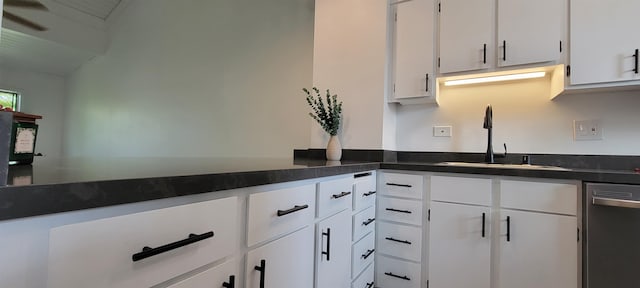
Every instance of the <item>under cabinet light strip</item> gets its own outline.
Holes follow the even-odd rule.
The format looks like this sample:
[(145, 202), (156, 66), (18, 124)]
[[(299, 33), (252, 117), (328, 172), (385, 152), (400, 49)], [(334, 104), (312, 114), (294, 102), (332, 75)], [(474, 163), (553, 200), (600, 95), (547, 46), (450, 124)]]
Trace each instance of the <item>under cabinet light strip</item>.
[(546, 72), (532, 72), (530, 73), (513, 74), (507, 75), (495, 76), (475, 78), (445, 81), (444, 84), (446, 86), (465, 85), (470, 84), (475, 84), (493, 82), (504, 81), (517, 80), (537, 78), (545, 77)]

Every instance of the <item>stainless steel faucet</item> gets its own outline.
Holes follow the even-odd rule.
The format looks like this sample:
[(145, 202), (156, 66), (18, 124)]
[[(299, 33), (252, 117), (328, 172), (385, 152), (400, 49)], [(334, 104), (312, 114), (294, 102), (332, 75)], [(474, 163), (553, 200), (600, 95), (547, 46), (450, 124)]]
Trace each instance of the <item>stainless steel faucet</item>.
[(488, 105), (485, 111), (485, 114), (483, 128), (488, 130), (487, 146), (487, 150), (485, 156), (485, 163), (495, 163), (494, 158), (505, 158), (507, 154), (507, 147), (505, 142), (504, 145), (505, 153), (500, 155), (495, 155), (492, 148), (492, 106)]

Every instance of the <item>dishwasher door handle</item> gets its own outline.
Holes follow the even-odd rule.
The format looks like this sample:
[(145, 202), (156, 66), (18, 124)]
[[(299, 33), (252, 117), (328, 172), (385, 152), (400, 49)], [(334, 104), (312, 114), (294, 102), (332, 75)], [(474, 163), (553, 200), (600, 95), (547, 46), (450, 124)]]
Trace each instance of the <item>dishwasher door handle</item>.
[(607, 206), (618, 207), (629, 208), (640, 209), (640, 201), (628, 200), (616, 199), (612, 198), (594, 197), (592, 199), (592, 204), (594, 205)]

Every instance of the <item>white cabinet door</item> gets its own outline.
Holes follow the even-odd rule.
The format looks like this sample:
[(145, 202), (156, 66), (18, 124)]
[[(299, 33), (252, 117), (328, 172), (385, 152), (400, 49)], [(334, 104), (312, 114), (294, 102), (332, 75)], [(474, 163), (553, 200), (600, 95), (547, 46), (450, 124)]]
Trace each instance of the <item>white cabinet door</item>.
[(482, 69), (490, 66), (486, 63), (493, 63), (495, 51), (494, 47), (493, 30), (494, 17), (493, 8), (494, 10), (493, 0), (476, 0), (472, 1), (464, 0), (441, 0), (439, 50), (440, 65), (439, 72), (444, 73), (458, 72)]
[(474, 206), (436, 202), (431, 202), (429, 257), (429, 288), (490, 288), (490, 255), (491, 241), (489, 228), (491, 211), (489, 207)]
[(210, 269), (172, 285), (166, 288), (203, 288), (218, 287), (239, 288), (239, 272), (237, 260), (234, 259), (218, 265)]
[(637, 14), (640, 9), (640, 1), (634, 0), (600, 1), (596, 0), (570, 0), (570, 32), (571, 48), (570, 52), (571, 78), (571, 84), (587, 84), (640, 79), (640, 74), (633, 71), (639, 58), (634, 56), (636, 49), (640, 49), (640, 38), (638, 34)]
[(350, 287), (351, 279), (351, 210), (346, 210), (317, 223), (316, 244), (316, 265), (317, 269), (316, 280), (316, 288)]
[(424, 97), (434, 95), (433, 81), (435, 78), (433, 74), (434, 70), (433, 60), (434, 58), (434, 18), (435, 6), (433, 0), (413, 0), (396, 4), (396, 10), (394, 44), (394, 55), (395, 85), (394, 96), (396, 99), (417, 97)]
[[(501, 212), (499, 248), (499, 266), (498, 287), (536, 288), (541, 287), (578, 287), (578, 256), (579, 243), (577, 239), (577, 221), (575, 216), (568, 216), (518, 211), (503, 209)], [(509, 228), (507, 229), (506, 217), (509, 217)], [(507, 230), (510, 234), (507, 242)]]
[(563, 37), (564, 24), (566, 12), (567, 0), (498, 0), (498, 66), (507, 66), (554, 61), (558, 61), (561, 54), (560, 42)]
[(251, 288), (290, 288), (313, 287), (314, 255), (314, 230), (310, 225), (301, 230), (248, 252), (247, 256), (246, 279), (246, 287)]

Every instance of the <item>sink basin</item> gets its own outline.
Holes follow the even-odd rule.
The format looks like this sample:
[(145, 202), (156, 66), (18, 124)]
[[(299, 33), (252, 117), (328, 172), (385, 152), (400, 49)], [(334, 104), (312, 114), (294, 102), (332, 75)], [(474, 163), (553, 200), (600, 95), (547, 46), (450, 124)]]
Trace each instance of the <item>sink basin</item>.
[(521, 164), (513, 164), (491, 163), (464, 162), (440, 162), (435, 165), (450, 166), (470, 167), (489, 168), (496, 168), (519, 169), (546, 170), (565, 171), (570, 171), (570, 169), (554, 166), (539, 165)]

